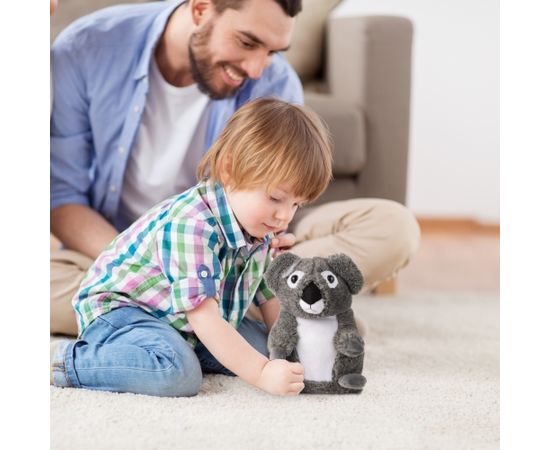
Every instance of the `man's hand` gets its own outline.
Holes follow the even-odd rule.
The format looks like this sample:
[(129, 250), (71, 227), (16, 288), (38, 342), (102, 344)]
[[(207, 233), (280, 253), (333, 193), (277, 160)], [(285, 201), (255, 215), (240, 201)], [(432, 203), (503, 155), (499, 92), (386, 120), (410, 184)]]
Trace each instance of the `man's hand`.
[(273, 255), (276, 256), (282, 252), (288, 250), (296, 244), (296, 236), (291, 233), (281, 234), (276, 236), (270, 243), (270, 247), (274, 249)]
[(275, 359), (268, 362), (263, 368), (256, 384), (257, 387), (269, 393), (277, 395), (298, 395), (304, 388), (304, 367), (299, 363), (295, 363), (280, 359)]

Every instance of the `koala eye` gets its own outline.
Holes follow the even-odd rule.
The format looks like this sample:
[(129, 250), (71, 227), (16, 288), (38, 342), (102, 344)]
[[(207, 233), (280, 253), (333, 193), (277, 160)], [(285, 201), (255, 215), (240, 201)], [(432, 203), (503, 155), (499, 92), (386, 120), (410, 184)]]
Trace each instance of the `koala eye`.
[(321, 274), (326, 281), (329, 287), (331, 288), (335, 288), (338, 284), (338, 280), (336, 276), (330, 271), (323, 271)]
[(287, 283), (290, 288), (294, 289), (297, 285), (304, 275), (304, 272), (297, 270), (292, 273), (287, 279)]

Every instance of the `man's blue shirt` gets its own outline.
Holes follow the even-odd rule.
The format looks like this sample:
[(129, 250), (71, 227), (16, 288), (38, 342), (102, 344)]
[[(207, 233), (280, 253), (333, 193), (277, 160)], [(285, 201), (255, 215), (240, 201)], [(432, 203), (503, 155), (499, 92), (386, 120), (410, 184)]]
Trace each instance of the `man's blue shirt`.
[[(50, 209), (73, 203), (87, 205), (98, 211), (120, 231), (127, 226), (117, 215), (126, 164), (132, 149), (146, 101), (150, 63), (157, 43), (171, 14), (182, 3), (154, 2), (142, 4), (113, 6), (99, 11), (76, 21), (60, 34), (52, 47), (53, 104), (51, 117), (50, 158)], [(281, 55), (277, 54), (258, 80), (247, 80), (235, 96), (222, 100), (210, 101), (205, 151), (209, 148), (221, 131), (229, 118), (241, 105), (257, 97), (274, 96), (290, 102), (303, 103), (303, 90), (297, 75)]]

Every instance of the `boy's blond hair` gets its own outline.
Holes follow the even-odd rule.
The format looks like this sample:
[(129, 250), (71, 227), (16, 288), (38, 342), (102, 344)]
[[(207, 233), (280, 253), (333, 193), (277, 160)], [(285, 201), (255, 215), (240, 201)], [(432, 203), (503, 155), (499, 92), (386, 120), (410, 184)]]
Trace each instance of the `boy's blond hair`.
[(201, 160), (197, 169), (197, 176), (199, 180), (207, 177), (223, 183), (224, 168), (229, 175), (231, 188), (242, 190), (252, 189), (265, 184), (269, 192), (281, 184), (285, 183), (295, 196), (304, 198), (309, 203), (323, 193), (332, 177), (332, 143), (327, 129), (323, 121), (312, 111), (306, 107), (271, 98), (264, 98), (247, 103), (235, 112), (221, 134)]

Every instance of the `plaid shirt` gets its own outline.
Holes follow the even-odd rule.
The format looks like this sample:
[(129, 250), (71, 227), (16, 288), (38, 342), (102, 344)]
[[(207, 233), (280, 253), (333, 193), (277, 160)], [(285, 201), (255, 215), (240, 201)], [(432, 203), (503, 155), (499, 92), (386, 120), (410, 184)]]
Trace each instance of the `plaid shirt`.
[(72, 303), (77, 315), (80, 334), (99, 316), (117, 308), (131, 306), (141, 308), (180, 331), (193, 346), (198, 342), (184, 313), (198, 307), (207, 297), (218, 300), (220, 315), (237, 329), (252, 301), (259, 306), (274, 296), (261, 278), (271, 259), (268, 236), (260, 241), (246, 238), (230, 208), (223, 188), (217, 183), (205, 181), (179, 195), (170, 198), (156, 205), (113, 241), (101, 254), (86, 274)]

